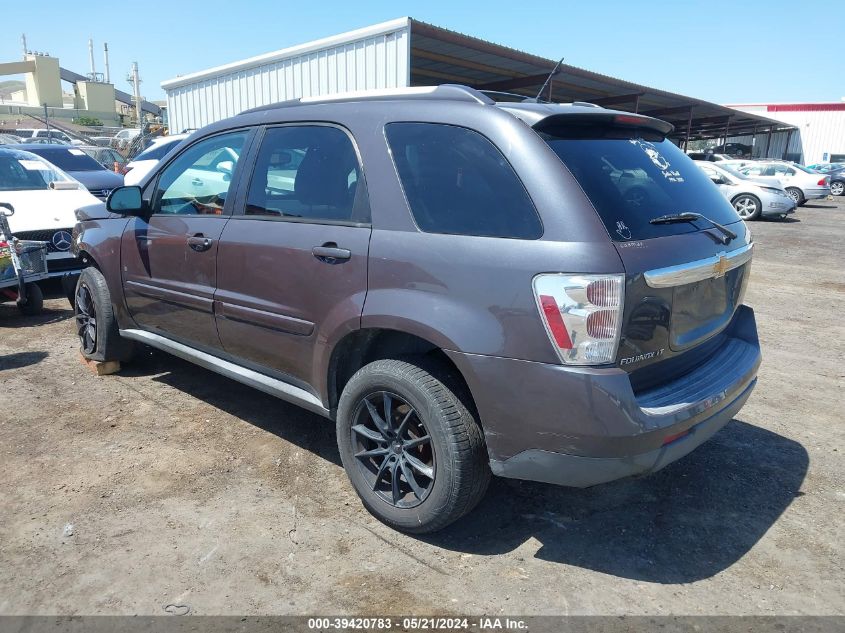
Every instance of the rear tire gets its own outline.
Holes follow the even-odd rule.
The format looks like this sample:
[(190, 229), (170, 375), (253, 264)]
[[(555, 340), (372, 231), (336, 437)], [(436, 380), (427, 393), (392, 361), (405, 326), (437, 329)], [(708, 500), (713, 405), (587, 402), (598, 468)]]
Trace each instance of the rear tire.
[(837, 181), (830, 184), (831, 194), (835, 196), (842, 196), (845, 191), (845, 183)]
[(117, 321), (114, 315), (112, 302), (105, 278), (99, 270), (89, 266), (82, 271), (76, 286), (74, 310), (77, 333), (80, 339), (80, 351), (85, 358), (97, 361), (129, 361), (134, 350), (133, 343), (120, 337)]
[(742, 194), (733, 199), (732, 204), (739, 215), (742, 219), (747, 221), (756, 219), (760, 217), (762, 210), (762, 205), (759, 199), (754, 196), (747, 194)]
[(445, 368), (419, 356), (403, 360), (379, 360), (364, 366), (349, 380), (340, 398), (337, 417), (337, 436), (341, 459), (351, 482), (365, 507), (379, 520), (400, 531), (418, 534), (436, 532), (470, 512), (484, 496), (491, 476), (483, 433), (474, 415), (458, 395), (461, 390)]
[(806, 201), (804, 197), (803, 192), (799, 189), (795, 187), (787, 187), (785, 190), (788, 195), (793, 199), (797, 206), (802, 206)]
[(26, 316), (35, 316), (41, 313), (43, 309), (43, 293), (39, 286), (35, 283), (28, 283), (24, 285), (25, 297), (21, 299), (19, 298), (17, 304), (19, 311)]

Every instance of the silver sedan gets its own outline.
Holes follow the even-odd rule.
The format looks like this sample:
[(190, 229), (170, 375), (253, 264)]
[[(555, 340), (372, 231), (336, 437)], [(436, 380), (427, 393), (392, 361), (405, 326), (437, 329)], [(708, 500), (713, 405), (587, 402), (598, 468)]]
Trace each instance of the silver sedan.
[(783, 218), (790, 213), (794, 213), (796, 203), (782, 188), (754, 182), (738, 174), (719, 167), (717, 163), (701, 161), (694, 161), (718, 187), (724, 196), (729, 200), (743, 220), (752, 220), (761, 217), (770, 217)]

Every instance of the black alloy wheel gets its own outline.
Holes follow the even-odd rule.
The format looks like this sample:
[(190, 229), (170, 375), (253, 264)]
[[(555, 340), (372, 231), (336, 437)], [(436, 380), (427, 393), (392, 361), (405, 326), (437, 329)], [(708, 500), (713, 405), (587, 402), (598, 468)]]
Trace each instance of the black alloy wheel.
[(362, 397), (355, 411), (351, 431), (354, 456), (365, 480), (376, 494), (387, 503), (398, 508), (412, 508), (424, 502), (434, 486), (436, 467), (436, 458), (429, 433), (417, 412), (408, 401), (394, 393), (386, 391), (376, 391)]
[(97, 317), (95, 304), (90, 290), (85, 283), (79, 283), (76, 291), (75, 302), (75, 315), (77, 327), (77, 332), (79, 336), (83, 352), (87, 355), (93, 354), (97, 348)]

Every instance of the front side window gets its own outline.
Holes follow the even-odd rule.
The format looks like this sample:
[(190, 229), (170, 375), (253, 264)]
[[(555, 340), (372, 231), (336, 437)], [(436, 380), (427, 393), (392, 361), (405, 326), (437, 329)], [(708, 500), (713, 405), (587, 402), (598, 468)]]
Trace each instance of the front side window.
[(222, 215), (234, 172), (248, 132), (241, 131), (211, 137), (194, 144), (185, 150), (164, 170), (159, 179), (154, 197), (154, 208), (156, 213), (188, 215), (196, 214), (209, 215)]
[(537, 239), (543, 234), (540, 219), (524, 187), (511, 166), (499, 150), (484, 136), (466, 128), (442, 124), (401, 122), (386, 125), (386, 134), (392, 155), (407, 201), (418, 227), (424, 232), (523, 239)]
[(369, 222), (369, 211), (357, 156), (350, 138), (340, 129), (328, 126), (303, 125), (271, 128), (266, 131), (259, 150), (247, 197), (245, 216), (265, 216), (307, 221)]

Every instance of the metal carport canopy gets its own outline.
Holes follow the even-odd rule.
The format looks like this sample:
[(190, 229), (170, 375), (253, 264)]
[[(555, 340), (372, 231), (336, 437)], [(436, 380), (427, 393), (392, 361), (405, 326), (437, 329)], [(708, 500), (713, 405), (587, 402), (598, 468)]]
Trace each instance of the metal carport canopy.
[[(678, 140), (706, 139), (792, 129), (788, 124), (698, 99), (656, 89), (562, 64), (544, 92), (544, 97), (556, 102), (582, 101), (660, 118), (672, 123), (676, 129), (668, 136)], [(412, 19), (410, 23), (411, 35), (410, 78), (412, 86), (436, 85), (448, 82), (468, 85), (478, 89), (508, 92), (535, 97), (557, 62)]]

